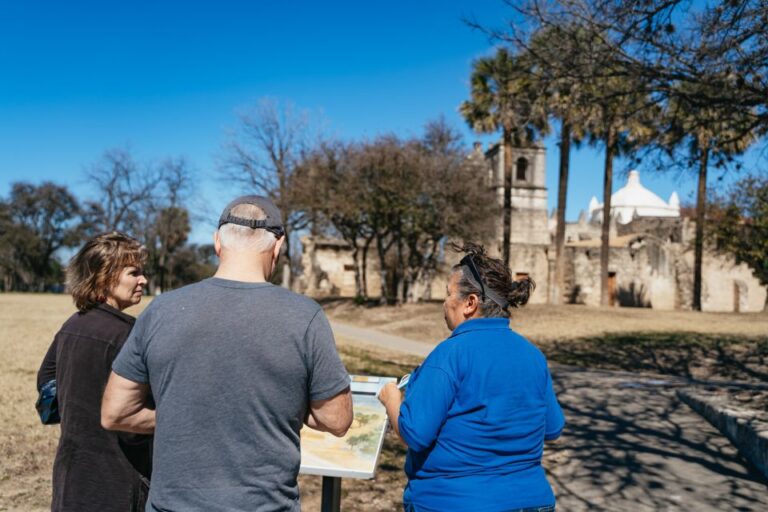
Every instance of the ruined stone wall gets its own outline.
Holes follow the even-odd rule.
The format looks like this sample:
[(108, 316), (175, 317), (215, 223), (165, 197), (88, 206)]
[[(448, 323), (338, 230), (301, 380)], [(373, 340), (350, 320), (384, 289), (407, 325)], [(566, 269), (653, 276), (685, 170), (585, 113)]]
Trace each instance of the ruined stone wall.
[[(693, 252), (682, 245), (649, 237), (638, 241), (626, 248), (611, 248), (609, 270), (616, 273), (616, 304), (624, 306), (651, 307), (664, 310), (681, 309), (691, 309), (693, 284)], [(744, 264), (738, 265), (730, 258), (707, 252), (704, 258), (702, 292), (702, 310), (716, 312), (758, 312), (763, 310), (767, 291), (754, 276), (752, 270)], [(596, 306), (600, 305), (600, 276), (599, 247), (567, 247), (566, 252), (566, 288), (564, 292), (567, 302)]]
[[(309, 237), (303, 237), (301, 241), (303, 245), (302, 259), (303, 273), (298, 282), (299, 291), (313, 297), (354, 297), (356, 292), (354, 262), (351, 248), (346, 244), (340, 241), (325, 242), (321, 238), (318, 242)], [(367, 265), (367, 290), (370, 297), (380, 297), (380, 278), (378, 261), (375, 254), (369, 250)]]
[[(745, 264), (736, 264), (733, 258), (705, 251), (703, 262), (702, 275), (702, 310), (714, 312), (759, 312), (764, 310), (767, 290), (754, 275), (753, 271)], [(690, 270), (680, 277), (680, 286), (683, 291), (681, 299), (681, 308), (690, 310), (692, 302), (694, 250), (687, 250), (681, 254), (681, 261)]]
[(683, 239), (684, 220), (680, 218), (662, 217), (642, 217), (633, 219), (630, 223), (625, 224), (617, 223), (617, 235), (622, 236), (628, 234), (640, 233), (653, 235), (661, 240), (676, 243), (681, 243)]
[[(668, 244), (661, 244), (653, 240), (639, 239), (628, 247), (610, 248), (609, 273), (615, 274), (615, 305), (627, 307), (651, 307), (659, 309), (676, 309), (676, 284), (674, 266), (674, 247)], [(564, 292), (566, 302), (596, 306), (600, 306), (600, 246), (595, 247), (567, 247), (566, 252), (566, 286)]]

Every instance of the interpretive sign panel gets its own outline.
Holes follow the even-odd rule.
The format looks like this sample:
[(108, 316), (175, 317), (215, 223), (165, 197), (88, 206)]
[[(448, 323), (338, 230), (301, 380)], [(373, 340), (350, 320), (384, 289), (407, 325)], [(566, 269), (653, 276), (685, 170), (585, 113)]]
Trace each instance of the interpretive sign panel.
[(387, 426), (386, 411), (376, 397), (376, 393), (385, 383), (397, 380), (389, 377), (363, 376), (351, 376), (351, 385), (354, 413), (353, 423), (346, 435), (341, 438), (305, 427), (301, 430), (301, 473), (334, 477), (373, 478)]

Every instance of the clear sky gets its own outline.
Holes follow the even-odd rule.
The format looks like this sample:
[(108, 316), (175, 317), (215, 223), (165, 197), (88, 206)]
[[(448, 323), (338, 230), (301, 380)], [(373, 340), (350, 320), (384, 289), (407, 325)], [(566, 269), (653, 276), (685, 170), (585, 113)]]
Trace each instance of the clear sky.
[[(290, 102), (301, 108), (323, 113), (327, 132), (350, 140), (390, 132), (405, 136), (419, 134), (424, 123), (441, 115), (464, 134), (468, 149), (474, 140), (491, 140), (471, 134), (456, 109), (468, 96), (472, 60), (493, 50), (484, 35), (468, 28), (461, 18), (473, 16), (483, 23), (499, 25), (512, 14), (501, 0), (350, 1), (216, 2), (139, 1), (125, 2), (83, 1), (0, 1), (0, 196), (6, 196), (12, 182), (50, 180), (68, 185), (79, 197), (95, 197), (84, 177), (84, 169), (97, 160), (107, 148), (130, 148), (139, 161), (155, 161), (170, 156), (185, 156), (197, 174), (197, 204), (206, 204), (215, 218), (227, 200), (243, 192), (224, 182), (215, 167), (228, 131), (237, 125), (237, 112), (266, 96)], [(601, 196), (602, 150), (585, 148), (573, 152), (568, 208), (568, 219), (575, 219), (593, 195)], [(684, 203), (693, 201), (694, 180), (685, 174), (643, 172), (642, 182), (666, 200), (675, 189)], [(556, 205), (557, 147), (552, 136), (546, 142), (550, 210)], [(214, 226), (200, 222), (194, 227), (192, 241), (207, 241)], [(618, 176), (615, 188), (622, 186), (625, 178)]]

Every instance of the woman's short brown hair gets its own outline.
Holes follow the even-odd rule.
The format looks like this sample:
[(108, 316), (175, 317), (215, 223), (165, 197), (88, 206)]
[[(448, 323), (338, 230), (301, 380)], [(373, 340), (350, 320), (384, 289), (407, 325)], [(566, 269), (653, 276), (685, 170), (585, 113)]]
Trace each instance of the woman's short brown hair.
[(71, 259), (67, 268), (67, 285), (77, 307), (81, 311), (85, 311), (105, 301), (110, 290), (117, 283), (121, 270), (128, 266), (143, 267), (147, 257), (147, 251), (141, 243), (129, 236), (115, 231), (98, 235), (89, 240)]

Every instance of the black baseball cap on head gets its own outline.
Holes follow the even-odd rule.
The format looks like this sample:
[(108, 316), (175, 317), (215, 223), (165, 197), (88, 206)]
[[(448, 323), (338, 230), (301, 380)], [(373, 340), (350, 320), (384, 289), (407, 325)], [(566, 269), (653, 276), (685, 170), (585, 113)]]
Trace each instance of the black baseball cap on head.
[[(269, 198), (255, 195), (248, 195), (239, 197), (230, 202), (223, 210), (219, 220), (218, 227), (230, 223), (255, 229), (259, 228), (268, 230), (274, 234), (279, 238), (285, 233), (282, 221), (282, 217), (280, 211)], [(265, 213), (265, 218), (260, 220), (243, 218), (232, 215), (231, 211), (236, 207), (245, 204), (252, 205), (261, 209)]]

